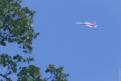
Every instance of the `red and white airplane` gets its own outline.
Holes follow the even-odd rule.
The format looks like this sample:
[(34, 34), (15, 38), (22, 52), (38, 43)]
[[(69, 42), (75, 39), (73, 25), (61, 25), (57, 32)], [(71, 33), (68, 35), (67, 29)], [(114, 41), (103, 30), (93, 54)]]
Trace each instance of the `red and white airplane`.
[(96, 28), (97, 26), (96, 22), (78, 22), (75, 24), (78, 24), (86, 26), (92, 28)]

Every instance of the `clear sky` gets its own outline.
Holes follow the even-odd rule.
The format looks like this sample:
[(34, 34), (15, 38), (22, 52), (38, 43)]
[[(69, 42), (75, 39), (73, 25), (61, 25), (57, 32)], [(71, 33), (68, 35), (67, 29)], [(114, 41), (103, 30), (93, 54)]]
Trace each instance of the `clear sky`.
[[(34, 22), (35, 30), (40, 33), (40, 34), (36, 40), (34, 40), (34, 46), (33, 55), (35, 59), (35, 64), (36, 64), (40, 67), (41, 67), (42, 72), (46, 68), (48, 64), (54, 64), (58, 66), (62, 66), (65, 68), (65, 72), (69, 73), (69, 81), (119, 81), (119, 74), (121, 66), (121, 0), (25, 0), (24, 6), (25, 5), (27, 5), (32, 9), (36, 11), (36, 14), (34, 18)], [(87, 28), (83, 26), (78, 25), (74, 24), (77, 22), (81, 22), (82, 21), (96, 21), (99, 26), (97, 27), (99, 28)]]

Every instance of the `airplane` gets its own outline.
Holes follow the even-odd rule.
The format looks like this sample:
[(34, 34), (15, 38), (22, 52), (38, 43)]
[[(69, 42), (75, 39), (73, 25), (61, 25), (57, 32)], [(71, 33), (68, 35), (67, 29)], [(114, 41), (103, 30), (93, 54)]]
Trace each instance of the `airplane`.
[(86, 26), (92, 28), (96, 28), (97, 26), (96, 22), (78, 22), (75, 24), (78, 24)]

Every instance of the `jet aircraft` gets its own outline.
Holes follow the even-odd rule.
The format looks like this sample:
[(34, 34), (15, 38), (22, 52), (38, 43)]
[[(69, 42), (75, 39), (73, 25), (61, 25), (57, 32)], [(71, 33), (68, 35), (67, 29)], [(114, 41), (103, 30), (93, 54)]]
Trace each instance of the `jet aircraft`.
[(92, 28), (96, 28), (97, 26), (96, 22), (77, 22), (76, 24), (82, 25)]

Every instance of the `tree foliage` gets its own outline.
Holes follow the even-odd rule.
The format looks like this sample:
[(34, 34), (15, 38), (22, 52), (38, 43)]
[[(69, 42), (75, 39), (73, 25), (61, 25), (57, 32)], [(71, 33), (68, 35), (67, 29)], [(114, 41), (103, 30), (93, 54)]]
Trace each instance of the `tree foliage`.
[(33, 17), (35, 12), (31, 10), (26, 7), (22, 7), (21, 4), (22, 0), (0, 0), (0, 45), (6, 46), (7, 43), (12, 43), (14, 42), (20, 45), (20, 47), (24, 49), (24, 51), (29, 52), (33, 51), (32, 50), (32, 40), (39, 34), (35, 32), (34, 31), (32, 25)]
[[(14, 43), (18, 44), (18, 46), (22, 49), (24, 53), (31, 53), (32, 49), (32, 43), (33, 39), (35, 39), (39, 33), (37, 33), (34, 31), (32, 23), (33, 23), (33, 17), (35, 13), (36, 12), (31, 10), (27, 7), (25, 7), (21, 6), (22, 0), (0, 0), (0, 46), (5, 46), (9, 43)], [(28, 57), (25, 57), (19, 54), (13, 56), (9, 54), (1, 53), (0, 54), (0, 81), (67, 81), (68, 74), (64, 73), (64, 68), (62, 67), (56, 67), (55, 65), (51, 64), (48, 66), (45, 72), (45, 73), (49, 74), (48, 76), (44, 77), (42, 77), (41, 73), (40, 68), (31, 63), (34, 59), (29, 55)]]
[[(55, 65), (51, 64), (49, 65), (45, 71), (45, 73), (49, 74), (50, 75), (46, 77), (42, 77), (40, 70), (40, 68), (36, 66), (31, 64), (30, 62), (34, 61), (33, 60), (33, 58), (29, 57), (25, 58), (19, 55), (11, 56), (10, 56), (7, 54), (1, 54), (0, 57), (0, 66), (1, 70), (3, 67), (5, 71), (1, 72), (0, 75), (0, 81), (13, 81), (13, 80), (16, 76), (16, 81), (67, 81), (67, 77), (69, 76), (68, 74), (64, 73), (64, 68), (62, 67), (56, 67)], [(12, 75), (16, 75), (14, 77), (10, 76)]]

